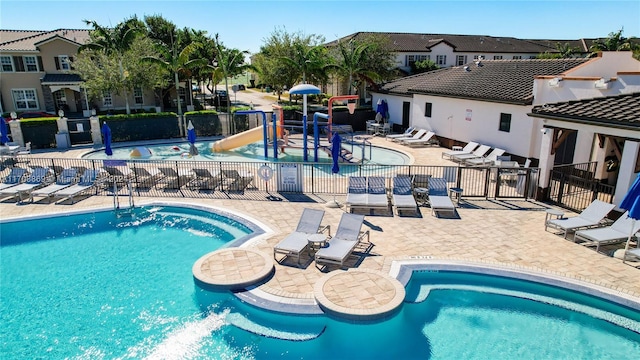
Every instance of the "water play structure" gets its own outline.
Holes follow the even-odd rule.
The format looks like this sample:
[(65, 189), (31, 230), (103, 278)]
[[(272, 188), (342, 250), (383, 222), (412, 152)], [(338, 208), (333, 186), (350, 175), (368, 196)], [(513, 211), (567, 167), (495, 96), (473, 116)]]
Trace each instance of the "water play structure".
[[(307, 132), (308, 127), (307, 118), (306, 94), (318, 94), (321, 90), (310, 84), (301, 84), (291, 88), (289, 94), (303, 94), (302, 142), (291, 142), (288, 137), (289, 132), (285, 127), (282, 107), (273, 104), (274, 111), (271, 122), (267, 122), (267, 114), (260, 110), (237, 111), (237, 115), (262, 114), (262, 125), (257, 127), (214, 142), (211, 147), (212, 152), (227, 151), (262, 140), (264, 145), (264, 157), (268, 160), (268, 151), (270, 144), (273, 148), (274, 159), (278, 157), (278, 149), (283, 150), (288, 147), (303, 148), (303, 161), (308, 161), (308, 150), (310, 145), (313, 150), (313, 161), (318, 162), (318, 151), (324, 151), (331, 155), (331, 137), (333, 129), (332, 119), (333, 101), (346, 101), (350, 115), (355, 112), (355, 100), (359, 97), (355, 95), (334, 96), (328, 100), (328, 114), (315, 113), (313, 117), (313, 141), (309, 143)], [(346, 162), (358, 162), (364, 159), (366, 139), (362, 139), (363, 156), (359, 159), (354, 158), (352, 151), (343, 147), (340, 152), (342, 160)], [(326, 128), (327, 138), (321, 140), (320, 133), (321, 126)], [(327, 120), (321, 124), (320, 119)]]

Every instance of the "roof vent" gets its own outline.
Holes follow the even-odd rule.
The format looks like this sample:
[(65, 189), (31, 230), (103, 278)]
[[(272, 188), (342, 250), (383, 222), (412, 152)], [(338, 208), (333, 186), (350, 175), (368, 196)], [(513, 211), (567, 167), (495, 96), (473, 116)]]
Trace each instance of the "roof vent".
[(595, 81), (594, 86), (597, 90), (598, 89), (604, 90), (609, 88), (609, 82), (607, 82), (604, 78), (598, 79), (600, 80)]
[(464, 66), (463, 68), (466, 72), (470, 72), (471, 71), (469, 67), (470, 66)]
[(475, 61), (476, 66), (479, 67), (483, 66), (483, 65), (480, 58), (477, 58), (479, 59)]

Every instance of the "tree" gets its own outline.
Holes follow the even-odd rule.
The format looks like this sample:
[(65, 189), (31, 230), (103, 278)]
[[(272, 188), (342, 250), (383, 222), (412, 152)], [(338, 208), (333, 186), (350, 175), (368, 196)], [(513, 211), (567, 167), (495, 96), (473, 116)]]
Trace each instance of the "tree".
[[(128, 95), (128, 90), (132, 89), (131, 83), (127, 81), (128, 72), (125, 69), (123, 63), (125, 55), (130, 48), (136, 38), (141, 34), (142, 30), (141, 23), (137, 18), (133, 17), (119, 24), (112, 29), (101, 26), (95, 21), (84, 20), (85, 24), (94, 27), (90, 34), (90, 41), (79, 48), (80, 53), (87, 50), (94, 50), (94, 56), (104, 55), (107, 58), (113, 58), (116, 62), (118, 66), (117, 72), (119, 76), (114, 76), (110, 77), (109, 85), (103, 84), (108, 90), (113, 90), (119, 95), (121, 90), (124, 94), (127, 115), (130, 114), (130, 109)], [(103, 56), (103, 66), (107, 66), (108, 62)]]
[(348, 93), (351, 96), (353, 87), (357, 88), (360, 80), (366, 81), (373, 84), (380, 76), (376, 72), (369, 70), (368, 63), (368, 53), (373, 45), (366, 43), (361, 43), (353, 39), (346, 42), (338, 42), (338, 49), (339, 53), (335, 63), (330, 66), (340, 75), (347, 79)]
[[(215, 51), (216, 57), (215, 62), (218, 64), (213, 67), (219, 67), (222, 71), (225, 83), (225, 89), (228, 95), (229, 93), (228, 82), (228, 78), (238, 75), (249, 69), (254, 68), (250, 65), (245, 63), (245, 56), (250, 53), (247, 51), (241, 51), (237, 49), (230, 49), (225, 47), (219, 39), (219, 34), (216, 33), (213, 40), (215, 45)], [(227, 95), (227, 111), (230, 111), (230, 99)]]
[(415, 74), (431, 71), (436, 70), (440, 68), (433, 60), (430, 59), (426, 59), (422, 61), (417, 61), (411, 64), (412, 72)]
[(143, 60), (150, 63), (159, 65), (173, 75), (173, 81), (175, 86), (178, 115), (182, 115), (182, 106), (179, 93), (180, 74), (183, 73), (183, 78), (190, 79), (191, 74), (189, 70), (197, 66), (206, 66), (207, 59), (191, 59), (191, 56), (201, 44), (194, 42), (189, 39), (190, 29), (179, 30), (171, 23), (158, 16), (144, 18), (149, 27), (149, 34), (155, 37), (158, 55), (144, 57)]
[(567, 43), (562, 44), (558, 42), (555, 46), (559, 53), (561, 59), (562, 58), (570, 58), (574, 55), (579, 52), (579, 49), (575, 47), (572, 47)]

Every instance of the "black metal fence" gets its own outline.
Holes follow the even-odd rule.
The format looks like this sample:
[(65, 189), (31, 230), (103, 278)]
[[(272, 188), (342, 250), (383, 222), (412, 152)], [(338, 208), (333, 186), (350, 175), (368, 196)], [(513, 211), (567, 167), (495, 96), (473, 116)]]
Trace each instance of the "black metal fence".
[(464, 189), (462, 197), (507, 198), (532, 198), (537, 186), (538, 168), (461, 167), (453, 166), (342, 164), (338, 174), (332, 174), (332, 163), (226, 162), (181, 160), (174, 161), (108, 160), (84, 159), (62, 159), (23, 157), (5, 159), (0, 174), (4, 179), (13, 167), (47, 167), (59, 176), (64, 169), (75, 168), (79, 178), (85, 170), (92, 169), (100, 172), (95, 187), (88, 192), (93, 195), (113, 195), (114, 191), (121, 195), (163, 197), (264, 199), (266, 194), (346, 194), (349, 176), (378, 176), (386, 178), (388, 189), (392, 188), (392, 178), (396, 176), (411, 176), (416, 187), (426, 187), (430, 177), (445, 178), (449, 186)]
[(587, 163), (573, 164), (554, 167), (551, 172), (549, 191), (549, 201), (559, 206), (575, 211), (579, 212), (585, 209), (593, 200), (598, 199), (610, 203), (612, 202), (615, 191), (615, 185), (608, 185), (595, 178), (595, 174), (597, 166), (597, 162), (589, 162)]

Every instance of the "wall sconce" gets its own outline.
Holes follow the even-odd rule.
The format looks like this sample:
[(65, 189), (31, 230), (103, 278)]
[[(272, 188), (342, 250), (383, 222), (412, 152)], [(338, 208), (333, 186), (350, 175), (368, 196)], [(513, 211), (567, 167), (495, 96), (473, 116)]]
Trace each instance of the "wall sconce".
[(12, 120), (12, 121), (16, 121), (17, 120), (17, 116), (16, 112), (12, 112), (11, 111), (10, 116)]
[(595, 80), (594, 87), (597, 89), (602, 89), (602, 90), (610, 88), (609, 87), (609, 82), (607, 81), (603, 78), (600, 79), (596, 81)]
[(550, 128), (543, 128), (540, 130), (543, 135), (546, 135), (548, 133), (549, 129)]
[(96, 111), (97, 110), (93, 109), (91, 111), (91, 116), (96, 116)]
[(64, 117), (64, 112), (61, 108), (58, 112), (58, 114), (60, 118)]
[(560, 87), (561, 85), (562, 78), (557, 77), (550, 80), (549, 79), (548, 85), (551, 87)]

